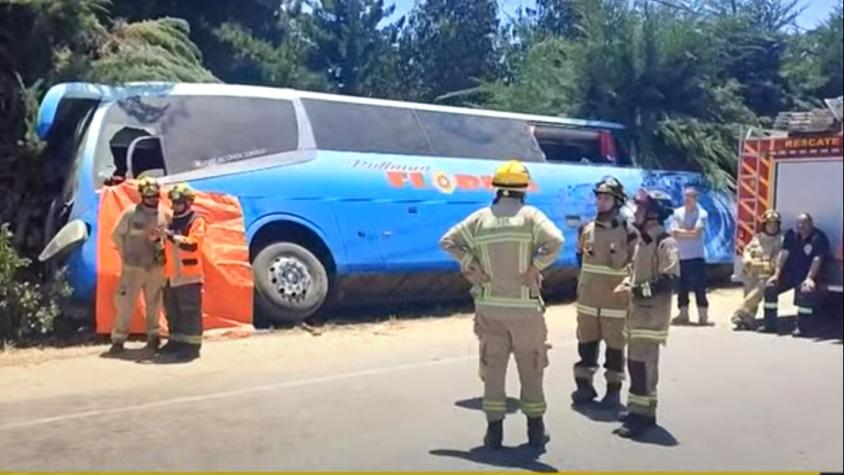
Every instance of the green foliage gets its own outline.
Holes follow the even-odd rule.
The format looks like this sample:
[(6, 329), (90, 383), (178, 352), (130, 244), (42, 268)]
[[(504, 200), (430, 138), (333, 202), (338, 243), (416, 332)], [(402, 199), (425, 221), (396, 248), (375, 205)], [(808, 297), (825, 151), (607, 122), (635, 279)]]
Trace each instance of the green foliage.
[(260, 84), (281, 87), (292, 87), (306, 89), (324, 89), (326, 86), (319, 76), (305, 67), (306, 55), (306, 46), (304, 42), (283, 38), (278, 45), (266, 40), (259, 39), (241, 26), (233, 23), (225, 23), (214, 32), (222, 43), (231, 49), (234, 64), (230, 66), (230, 70), (236, 71), (246, 84)]
[(88, 80), (110, 83), (147, 80), (152, 81), (206, 82), (216, 80), (201, 64), (201, 52), (189, 39), (190, 26), (183, 19), (163, 18), (156, 20), (143, 21), (129, 24), (117, 23), (99, 51), (99, 58), (92, 62), (91, 69), (84, 75)]
[(227, 82), (250, 83), (255, 81), (252, 70), (246, 68), (238, 61), (232, 61), (234, 53), (217, 34), (217, 30), (224, 24), (236, 24), (259, 40), (271, 40), (275, 37), (277, 26), (285, 20), (280, 9), (294, 2), (286, 0), (144, 0), (111, 0), (113, 5), (111, 12), (113, 18), (131, 22), (168, 17), (181, 18), (191, 25), (190, 39), (203, 53), (206, 67), (217, 77)]
[(307, 36), (314, 45), (310, 62), (316, 69), (324, 72), (333, 89), (341, 93), (366, 96), (383, 95), (385, 90), (389, 90), (395, 79), (389, 73), (395, 61), (395, 52), (392, 46), (396, 40), (397, 28), (393, 26), (382, 27), (381, 23), (394, 12), (395, 6), (385, 7), (383, 0), (325, 0), (309, 2), (312, 9), (309, 22), (305, 23)]
[(0, 349), (9, 341), (35, 337), (52, 331), (55, 320), (60, 314), (60, 303), (71, 295), (71, 289), (64, 276), (64, 271), (59, 271), (50, 286), (46, 287), (21, 279), (20, 275), (30, 264), (30, 260), (20, 257), (12, 245), (12, 235), (8, 230), (8, 224), (0, 226)]
[(432, 101), (446, 94), (467, 89), (477, 85), (479, 81), (492, 78), (497, 68), (495, 43), (498, 31), (497, 4), (494, 0), (469, 0), (458, 2), (443, 0), (427, 0), (416, 5), (399, 40), (399, 50), (403, 87), (411, 99)]

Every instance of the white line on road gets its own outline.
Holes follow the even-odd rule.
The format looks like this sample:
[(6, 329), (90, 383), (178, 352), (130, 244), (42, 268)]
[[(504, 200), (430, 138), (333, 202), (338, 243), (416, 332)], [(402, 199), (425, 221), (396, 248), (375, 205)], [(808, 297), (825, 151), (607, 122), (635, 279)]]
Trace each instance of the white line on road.
[[(219, 399), (266, 391), (306, 386), (362, 377), (379, 375), (409, 370), (464, 362), (478, 359), (477, 355), (437, 359), (393, 366), (370, 369), (283, 382), (240, 389), (192, 396), (185, 396), (129, 406), (107, 409), (101, 409), (8, 423), (0, 425), (0, 431), (36, 426), (58, 422), (125, 413), (208, 400)], [(575, 341), (567, 341), (554, 347), (566, 347), (574, 345)]]
[(190, 396), (179, 397), (130, 406), (107, 409), (100, 409), (16, 422), (0, 425), (0, 431), (47, 424), (57, 422), (124, 413), (188, 403), (239, 396), (252, 393), (312, 385), (336, 381), (403, 371), (415, 369), (469, 361), (478, 358), (477, 356), (464, 356), (419, 362), (401, 365), (335, 374), (298, 380), (288, 381), (221, 392)]

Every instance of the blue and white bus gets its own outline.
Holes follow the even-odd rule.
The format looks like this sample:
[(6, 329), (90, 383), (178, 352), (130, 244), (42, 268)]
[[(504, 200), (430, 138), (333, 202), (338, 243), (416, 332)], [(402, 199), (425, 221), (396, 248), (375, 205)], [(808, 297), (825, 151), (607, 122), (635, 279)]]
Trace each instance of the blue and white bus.
[(546, 293), (552, 294), (573, 283), (576, 233), (580, 224), (595, 215), (591, 186), (606, 174), (618, 177), (629, 191), (643, 185), (663, 188), (680, 201), (682, 186), (694, 183), (702, 188), (701, 204), (709, 211), (706, 252), (710, 264), (732, 264), (735, 201), (730, 194), (712, 191), (696, 173), (648, 170), (633, 167), (622, 137), (623, 128), (620, 124), (340, 96), (283, 89), (234, 85), (139, 83), (116, 86), (70, 82), (52, 87), (42, 102), (37, 128), (56, 164), (66, 170), (64, 190), (54, 203), (45, 226), (51, 240), (41, 258), (68, 266), (76, 302), (92, 305), (96, 279), (96, 232), (100, 189), (114, 176), (158, 175), (163, 183), (188, 182), (197, 189), (235, 195), (242, 205), (253, 267), (258, 307), (275, 320), (298, 321), (313, 314), (328, 303), (366, 303), (391, 301), (427, 301), (466, 295), (467, 286), (457, 274), (457, 266), (437, 246), (438, 239), (449, 227), (491, 199), (490, 177), (500, 160), (516, 157), (526, 162), (535, 183), (527, 200), (547, 213), (564, 231), (567, 243), (557, 263), (545, 278)]

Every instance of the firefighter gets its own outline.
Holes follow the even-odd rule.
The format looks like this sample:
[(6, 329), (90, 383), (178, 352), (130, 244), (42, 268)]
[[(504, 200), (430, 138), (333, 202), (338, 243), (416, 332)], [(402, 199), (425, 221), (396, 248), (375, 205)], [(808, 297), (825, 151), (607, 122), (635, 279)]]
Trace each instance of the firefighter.
[(452, 228), (442, 238), (439, 245), (459, 262), (462, 273), (473, 285), (471, 292), (476, 303), (475, 331), (480, 343), (480, 356), (484, 389), (483, 407), (488, 423), (484, 444), (493, 450), (501, 447), (503, 432), (503, 420), (507, 411), (505, 387), (506, 372), (511, 353), (515, 355), (521, 386), (521, 409), (527, 418), (529, 445), (542, 448), (549, 439), (543, 420), (546, 404), (543, 387), (543, 373), (548, 364), (547, 329), (544, 318), (544, 304), (540, 294), (541, 272), (554, 263), (564, 242), (562, 233), (541, 211), (525, 204), (525, 196), (531, 181), (527, 168), (518, 160), (511, 160), (499, 167), (494, 176), (495, 198), (490, 206), (477, 211)]
[(794, 303), (798, 309), (793, 336), (800, 337), (804, 335), (808, 318), (817, 317), (821, 306), (820, 293), (824, 287), (822, 280), (823, 267), (830, 254), (829, 240), (823, 231), (815, 227), (812, 216), (807, 213), (802, 213), (797, 218), (795, 229), (789, 229), (784, 235), (782, 249), (778, 256), (774, 273), (767, 283), (764, 296), (765, 325), (758, 329), (762, 332), (778, 332), (778, 295), (791, 289), (795, 290)]
[(743, 253), (744, 279), (744, 299), (741, 307), (737, 310), (732, 318), (732, 322), (736, 331), (745, 330), (751, 330), (755, 328), (755, 317), (760, 303), (763, 299), (767, 282), (774, 273), (775, 269), (775, 262), (782, 248), (783, 240), (781, 228), (781, 217), (779, 213), (773, 210), (769, 210), (763, 216), (761, 222), (761, 231), (756, 234)]
[(112, 239), (121, 256), (122, 268), (115, 297), (116, 319), (111, 335), (112, 345), (107, 354), (114, 355), (124, 352), (124, 344), (128, 337), (131, 321), (139, 293), (143, 291), (145, 307), (147, 342), (145, 350), (156, 351), (160, 345), (158, 320), (164, 283), (164, 252), (162, 238), (159, 230), (169, 219), (167, 212), (159, 206), (160, 194), (160, 187), (155, 179), (141, 179), (136, 186), (142, 199), (140, 203), (124, 211), (112, 233)]
[(169, 340), (161, 351), (163, 361), (190, 361), (199, 358), (203, 332), (202, 309), (203, 277), (202, 246), (206, 225), (205, 220), (194, 211), (192, 206), (195, 198), (195, 192), (186, 184), (178, 184), (171, 189), (168, 194), (173, 206), (173, 218), (164, 233), (167, 240), (167, 260), (166, 273), (167, 281), (164, 290), (164, 301), (169, 330)]
[(618, 293), (632, 295), (627, 327), (628, 343), (628, 369), (630, 377), (627, 411), (622, 417), (623, 425), (614, 432), (623, 437), (638, 437), (656, 424), (658, 370), (660, 346), (666, 343), (668, 335), (673, 287), (680, 274), (678, 243), (664, 230), (663, 223), (673, 212), (670, 198), (662, 191), (641, 189), (635, 196), (636, 209), (635, 222), (640, 234), (634, 253), (630, 276), (617, 289)]
[(594, 373), (598, 370), (598, 357), (601, 339), (606, 343), (605, 363), (607, 391), (600, 404), (611, 409), (620, 406), (620, 392), (625, 376), (624, 362), (625, 328), (629, 299), (626, 294), (619, 294), (614, 291), (627, 275), (627, 267), (630, 262), (638, 236), (635, 228), (622, 217), (619, 212), (626, 202), (627, 198), (622, 185), (614, 177), (604, 177), (593, 189), (597, 202), (597, 218), (582, 229), (578, 243), (578, 255), (581, 268), (578, 281), (577, 302), (577, 331), (579, 360), (574, 366), (574, 375), (577, 388), (572, 395), (573, 404), (580, 404), (591, 401), (598, 396), (592, 381)]

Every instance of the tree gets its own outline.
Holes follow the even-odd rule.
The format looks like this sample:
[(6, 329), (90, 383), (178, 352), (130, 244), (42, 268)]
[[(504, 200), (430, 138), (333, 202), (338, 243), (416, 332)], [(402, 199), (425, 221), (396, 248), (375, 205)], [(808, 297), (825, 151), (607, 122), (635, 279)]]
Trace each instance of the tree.
[(57, 170), (52, 162), (42, 159), (41, 146), (32, 130), (40, 97), (51, 85), (62, 81), (85, 80), (116, 82), (132, 80), (191, 81), (213, 81), (214, 77), (202, 67), (199, 50), (188, 38), (188, 24), (181, 20), (165, 19), (133, 23), (109, 22), (108, 2), (101, 0), (0, 0), (0, 104), (3, 108), (0, 120), (0, 187), (4, 192), (0, 198), (0, 223), (9, 222), (15, 234), (15, 244), (27, 254), (38, 250), (44, 243), (41, 231), (48, 206), (54, 195), (61, 188), (64, 178), (62, 170)]
[(573, 38), (579, 35), (578, 24), (582, 21), (581, 10), (578, 6), (576, 0), (536, 0), (536, 9), (529, 9), (527, 13), (535, 19), (536, 28), (540, 34), (568, 38)]
[(399, 40), (399, 50), (403, 87), (410, 99), (432, 101), (448, 93), (467, 89), (477, 85), (480, 80), (493, 79), (498, 65), (495, 44), (498, 29), (497, 4), (491, 0), (463, 0), (458, 2), (446, 0), (427, 0), (416, 6)]
[(222, 41), (216, 33), (217, 29), (226, 24), (236, 24), (258, 39), (268, 40), (274, 37), (280, 20), (282, 7), (292, 2), (283, 0), (145, 0), (112, 0), (113, 7), (111, 13), (113, 18), (131, 22), (168, 17), (181, 18), (190, 24), (190, 38), (204, 54), (204, 63), (217, 77), (230, 82), (244, 82), (239, 75), (241, 71), (232, 64), (231, 57), (235, 54)]
[(485, 104), (495, 108), (619, 121), (629, 127), (638, 163), (647, 167), (665, 167), (703, 171), (717, 185), (730, 186), (734, 172), (736, 124), (755, 123), (755, 115), (743, 104), (740, 83), (724, 74), (719, 51), (720, 44), (713, 31), (707, 28), (699, 16), (675, 8), (644, 5), (633, 9), (625, 0), (605, 0), (598, 2), (578, 2), (577, 38), (545, 40), (531, 47), (525, 60), (511, 81), (487, 81), (478, 89), (489, 96)]
[(745, 104), (761, 116), (774, 117), (778, 112), (794, 106), (794, 99), (782, 70), (788, 45), (787, 28), (793, 27), (795, 19), (799, 14), (798, 0), (713, 0), (712, 4), (726, 4), (730, 7), (715, 8), (715, 12), (708, 20), (707, 29), (713, 32), (718, 41), (717, 49), (721, 56), (718, 62), (723, 68), (722, 74), (727, 78), (735, 79), (740, 85)]
[(395, 76), (391, 73), (395, 64), (393, 44), (397, 41), (398, 28), (402, 25), (381, 25), (395, 10), (395, 6), (385, 7), (383, 0), (313, 0), (311, 4), (312, 10), (311, 21), (307, 22), (307, 38), (316, 46), (312, 49), (311, 62), (314, 70), (324, 71), (332, 89), (345, 94), (372, 96), (386, 96), (394, 88)]
[(321, 76), (308, 68), (306, 64), (309, 46), (299, 34), (291, 30), (277, 30), (277, 37), (273, 40), (264, 40), (253, 36), (251, 32), (234, 23), (227, 23), (220, 26), (215, 33), (222, 43), (231, 53), (229, 69), (240, 83), (317, 90), (324, 90), (329, 87)]
[(98, 58), (91, 63), (91, 69), (83, 75), (90, 80), (110, 83), (145, 80), (157, 81), (207, 82), (216, 80), (211, 73), (202, 67), (200, 50), (188, 39), (190, 29), (188, 23), (181, 19), (161, 18), (163, 19), (143, 21), (129, 24), (118, 22), (110, 33), (98, 52)]

